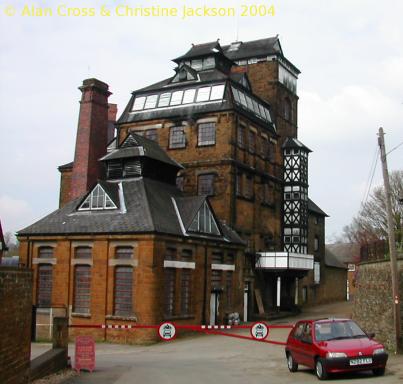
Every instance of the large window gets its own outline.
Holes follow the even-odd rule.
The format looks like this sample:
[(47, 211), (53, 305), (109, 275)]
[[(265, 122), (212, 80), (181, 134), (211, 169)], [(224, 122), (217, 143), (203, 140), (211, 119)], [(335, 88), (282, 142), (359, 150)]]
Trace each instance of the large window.
[(201, 195), (207, 195), (209, 196), (214, 195), (214, 179), (215, 175), (213, 174), (203, 174), (198, 176), (198, 194)]
[(175, 306), (176, 284), (176, 268), (165, 268), (164, 271), (164, 313), (166, 317), (170, 317), (174, 315), (175, 311)]
[(216, 142), (216, 124), (212, 122), (208, 123), (202, 123), (198, 125), (198, 145), (201, 146), (210, 145), (214, 145)]
[(103, 188), (98, 184), (87, 197), (84, 201), (79, 208), (79, 210), (94, 210), (111, 209), (115, 209), (117, 208), (111, 199), (105, 192)]
[(256, 149), (256, 136), (255, 132), (251, 131), (249, 131), (249, 151), (252, 153), (254, 153)]
[(129, 266), (115, 266), (115, 278), (114, 301), (114, 315), (128, 317), (133, 315), (133, 268)]
[(185, 129), (181, 126), (177, 126), (175, 127), (171, 127), (170, 132), (169, 144), (169, 148), (184, 148), (186, 145), (186, 138), (184, 130)]
[(180, 305), (181, 309), (181, 315), (189, 315), (191, 312), (191, 278), (192, 270), (190, 269), (182, 269), (181, 272), (181, 301)]
[(40, 264), (38, 267), (38, 273), (37, 296), (37, 303), (38, 307), (43, 307), (47, 308), (51, 307), (52, 297), (52, 266), (47, 264)]
[(207, 202), (204, 203), (196, 215), (192, 223), (189, 228), (189, 231), (195, 232), (199, 232), (208, 233), (215, 235), (220, 235), (219, 229), (211, 211), (208, 206)]
[(242, 125), (238, 125), (237, 132), (237, 142), (240, 147), (244, 147), (245, 145), (245, 127)]
[(89, 314), (90, 312), (91, 281), (91, 267), (88, 265), (77, 265), (75, 268), (74, 287), (74, 291), (73, 312), (83, 314)]

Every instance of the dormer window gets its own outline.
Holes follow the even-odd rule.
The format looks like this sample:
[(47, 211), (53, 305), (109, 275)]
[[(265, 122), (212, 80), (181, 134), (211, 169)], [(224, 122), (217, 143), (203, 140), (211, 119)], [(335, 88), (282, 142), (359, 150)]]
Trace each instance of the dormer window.
[(87, 197), (77, 210), (81, 211), (86, 210), (96, 210), (117, 209), (116, 205), (99, 184), (98, 184)]
[(219, 236), (220, 234), (217, 224), (211, 211), (206, 201), (205, 201), (194, 218), (192, 223), (189, 228), (189, 231), (194, 232), (200, 232)]

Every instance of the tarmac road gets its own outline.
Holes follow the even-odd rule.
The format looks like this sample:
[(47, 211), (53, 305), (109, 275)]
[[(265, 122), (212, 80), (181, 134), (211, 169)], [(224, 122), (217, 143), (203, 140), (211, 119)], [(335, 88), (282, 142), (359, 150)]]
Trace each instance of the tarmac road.
[[(131, 346), (101, 343), (96, 345), (96, 369), (93, 373), (83, 372), (62, 382), (72, 384), (88, 383), (105, 384), (153, 383), (174, 384), (190, 383), (194, 384), (210, 382), (223, 384), (254, 383), (318, 383), (316, 376), (309, 369), (301, 368), (295, 373), (290, 373), (287, 368), (284, 353), (284, 347), (260, 342), (252, 341), (217, 335), (194, 335), (168, 342), (163, 342), (149, 346)], [(403, 356), (390, 356), (385, 376), (381, 378), (372, 376), (370, 372), (351, 375), (333, 376), (331, 381), (339, 383), (378, 383), (402, 383), (403, 377)], [(313, 308), (297, 317), (302, 318), (335, 316), (340, 317), (349, 317), (351, 307), (346, 303), (341, 303)], [(268, 339), (285, 340), (290, 330), (280, 329), (271, 331)], [(294, 317), (275, 322), (278, 323), (293, 323), (298, 318)], [(248, 334), (248, 330), (237, 331), (242, 334)], [(73, 352), (73, 345), (71, 345), (70, 351)]]

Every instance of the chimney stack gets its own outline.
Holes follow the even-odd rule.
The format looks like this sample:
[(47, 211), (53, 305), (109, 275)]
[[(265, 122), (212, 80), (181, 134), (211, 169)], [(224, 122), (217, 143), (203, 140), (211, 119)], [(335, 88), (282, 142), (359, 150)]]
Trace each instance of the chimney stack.
[(84, 80), (80, 89), (82, 93), (77, 131), (74, 163), (72, 173), (70, 196), (71, 200), (85, 194), (96, 182), (103, 174), (103, 169), (98, 159), (105, 155), (108, 138), (109, 115), (114, 113), (109, 112), (108, 99), (111, 93), (107, 84), (94, 78)]

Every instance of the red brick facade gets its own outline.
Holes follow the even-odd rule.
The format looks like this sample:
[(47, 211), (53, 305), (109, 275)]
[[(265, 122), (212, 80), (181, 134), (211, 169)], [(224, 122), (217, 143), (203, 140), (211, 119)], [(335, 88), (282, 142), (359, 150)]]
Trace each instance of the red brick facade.
[[(52, 308), (66, 308), (70, 318), (70, 324), (158, 324), (167, 319), (175, 323), (196, 324), (209, 323), (210, 315), (210, 295), (212, 284), (212, 253), (222, 253), (224, 269), (233, 265), (234, 271), (224, 270), (220, 271), (223, 290), (217, 321), (223, 325), (227, 314), (235, 312), (242, 313), (242, 298), (244, 257), (241, 248), (217, 243), (215, 247), (210, 241), (183, 240), (166, 236), (143, 235), (131, 236), (90, 236), (42, 237), (38, 240), (32, 239), (20, 238), (20, 253), (23, 263), (33, 266), (35, 283), (33, 291), (34, 304), (38, 304), (38, 267), (45, 264), (52, 266)], [(115, 316), (115, 273), (118, 266), (125, 266), (133, 269), (132, 302), (132, 314), (128, 316)], [(70, 337), (81, 333), (91, 334), (99, 340), (105, 340), (123, 342), (146, 342), (159, 339), (155, 330), (105, 330), (71, 329)], [(87, 265), (91, 268), (90, 313), (75, 313), (74, 303), (76, 294), (74, 286), (77, 265)], [(167, 250), (176, 250), (177, 257), (174, 261), (181, 262), (181, 255), (185, 250), (192, 256), (186, 261), (194, 264), (190, 269), (190, 300), (188, 313), (181, 313), (182, 304), (181, 289), (181, 275), (188, 267), (168, 268), (163, 262), (168, 259)], [(169, 315), (164, 314), (166, 293), (165, 274), (168, 269), (175, 270), (176, 277), (173, 314)], [(122, 246), (133, 247), (133, 258), (126, 260), (117, 259), (116, 249)], [(91, 247), (91, 259), (75, 259), (75, 249), (81, 246)], [(53, 247), (53, 258), (45, 260), (38, 257), (40, 247)], [(234, 262), (230, 265), (227, 256), (233, 254)], [(230, 293), (227, 284), (227, 278), (231, 279)]]

